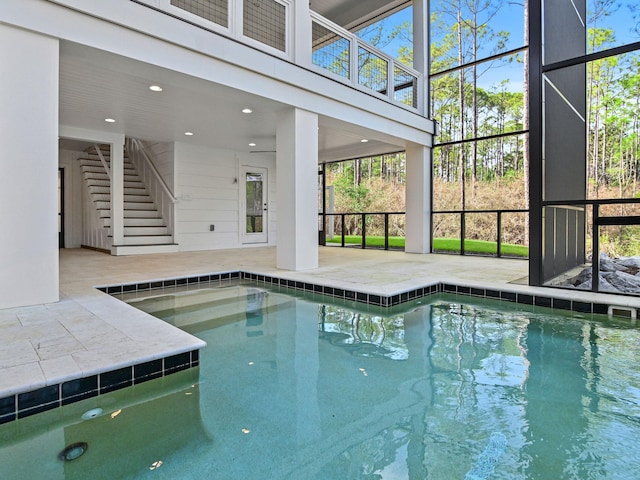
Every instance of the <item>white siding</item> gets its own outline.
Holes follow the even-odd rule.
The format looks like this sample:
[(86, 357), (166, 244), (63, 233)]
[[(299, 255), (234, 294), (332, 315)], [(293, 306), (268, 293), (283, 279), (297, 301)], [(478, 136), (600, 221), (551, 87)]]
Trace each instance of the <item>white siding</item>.
[[(239, 201), (239, 165), (259, 166), (268, 168), (269, 182), (269, 245), (275, 245), (275, 158), (269, 158), (269, 155), (239, 155), (232, 151), (216, 149), (180, 142), (175, 144), (176, 195), (178, 199), (176, 218), (176, 239), (181, 251), (234, 248), (241, 247), (239, 227), (240, 222)], [(215, 225), (215, 230), (210, 232), (210, 225)]]
[(160, 143), (143, 142), (145, 150), (164, 181), (175, 197), (175, 184), (174, 179), (175, 177), (174, 144), (166, 142)]

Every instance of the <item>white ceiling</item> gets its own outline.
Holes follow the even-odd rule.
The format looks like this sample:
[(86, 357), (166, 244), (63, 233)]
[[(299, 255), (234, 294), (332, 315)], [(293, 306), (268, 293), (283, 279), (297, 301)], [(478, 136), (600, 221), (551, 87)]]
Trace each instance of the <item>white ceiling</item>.
[[(275, 151), (275, 130), (277, 114), (285, 105), (268, 99), (95, 49), (61, 41), (60, 56), (60, 124), (101, 131), (110, 131), (143, 140), (164, 142), (185, 141), (241, 152), (259, 151), (270, 152)], [(319, 157), (321, 162), (398, 151), (402, 146), (373, 140), (365, 144), (359, 141), (370, 133), (361, 128), (325, 117), (319, 117)], [(363, 3), (367, 4), (366, 12), (375, 11), (373, 7), (387, 8), (405, 4), (406, 0), (387, 1), (379, 0), (311, 0), (312, 9), (343, 24), (362, 17)], [(80, 145), (68, 139), (61, 139), (61, 148), (76, 148)], [(164, 90), (158, 93), (149, 90), (149, 85), (160, 84)], [(240, 112), (246, 106), (254, 112), (248, 115)], [(106, 123), (104, 118), (113, 118), (117, 123)], [(194, 136), (187, 137), (183, 134), (189, 130)]]
[[(60, 66), (60, 124), (100, 131), (109, 131), (144, 140), (162, 142), (186, 141), (241, 152), (275, 152), (276, 116), (286, 105), (268, 99), (147, 64), (64, 41), (61, 45)], [(359, 141), (371, 135), (364, 129), (325, 117), (319, 117), (319, 157), (321, 162), (398, 151), (401, 146), (375, 141), (364, 144)], [(74, 150), (87, 145), (72, 143), (66, 139), (61, 139), (60, 147)], [(163, 86), (163, 92), (153, 92), (148, 87), (155, 84)], [(246, 107), (252, 108), (253, 114), (243, 114), (241, 110)], [(106, 123), (105, 118), (114, 118), (116, 123)], [(184, 136), (188, 130), (193, 136)]]

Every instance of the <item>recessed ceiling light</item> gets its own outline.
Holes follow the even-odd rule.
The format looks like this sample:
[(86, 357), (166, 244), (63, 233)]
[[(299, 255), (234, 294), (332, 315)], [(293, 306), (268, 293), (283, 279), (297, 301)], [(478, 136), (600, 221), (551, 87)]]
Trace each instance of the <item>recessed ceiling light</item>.
[(160, 86), (156, 85), (152, 85), (148, 88), (151, 90), (155, 92), (159, 92), (163, 91), (163, 88)]
[(111, 123), (115, 123), (116, 121), (115, 119), (111, 118), (105, 118), (105, 122)]
[(244, 108), (242, 111), (242, 113), (251, 113), (253, 112), (252, 109), (248, 108)]
[(252, 143), (254, 142), (247, 144), (252, 147), (255, 147), (256, 145), (256, 143)]
[(361, 143), (366, 143), (370, 140), (367, 139), (361, 139)]
[(184, 135), (188, 136), (192, 136), (195, 134), (192, 132), (188, 131), (184, 133)]

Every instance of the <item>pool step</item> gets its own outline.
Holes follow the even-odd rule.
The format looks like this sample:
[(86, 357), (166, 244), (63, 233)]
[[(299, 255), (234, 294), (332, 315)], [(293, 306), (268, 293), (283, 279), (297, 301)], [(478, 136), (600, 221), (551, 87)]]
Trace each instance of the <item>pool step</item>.
[(209, 322), (224, 323), (225, 319), (237, 320), (237, 315), (245, 315), (248, 323), (259, 324), (263, 310), (282, 308), (295, 302), (292, 298), (287, 296), (265, 291), (259, 288), (243, 286), (229, 286), (231, 287), (203, 289), (169, 294), (163, 292), (156, 296), (127, 301), (133, 306), (164, 320), (173, 325), (180, 328)]

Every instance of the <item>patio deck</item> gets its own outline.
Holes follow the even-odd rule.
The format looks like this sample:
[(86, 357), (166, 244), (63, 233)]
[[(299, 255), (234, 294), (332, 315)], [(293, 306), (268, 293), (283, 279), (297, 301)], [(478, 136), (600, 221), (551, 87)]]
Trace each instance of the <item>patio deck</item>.
[(55, 384), (198, 349), (205, 345), (202, 341), (122, 302), (98, 290), (94, 286), (133, 283), (238, 270), (377, 295), (390, 296), (423, 286), (442, 283), (578, 301), (640, 308), (640, 298), (544, 288), (532, 288), (526, 285), (528, 263), (522, 260), (448, 255), (423, 255), (400, 252), (320, 247), (319, 268), (307, 271), (292, 272), (276, 269), (276, 251), (274, 247), (253, 248), (116, 257), (86, 249), (64, 249), (60, 251), (60, 301), (56, 303), (0, 310), (0, 399)]

